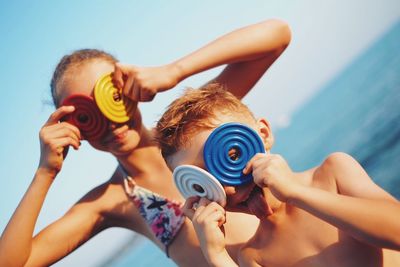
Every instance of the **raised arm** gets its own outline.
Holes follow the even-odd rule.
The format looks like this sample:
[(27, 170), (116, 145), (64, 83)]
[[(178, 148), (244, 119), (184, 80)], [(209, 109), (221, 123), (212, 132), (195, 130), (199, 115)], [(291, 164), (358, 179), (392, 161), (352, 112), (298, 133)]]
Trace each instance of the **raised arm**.
[(400, 222), (399, 218), (400, 210), (400, 202), (374, 183), (360, 165), (351, 157), (343, 153), (336, 153), (329, 156), (318, 171), (322, 172), (321, 175), (325, 173), (333, 173), (340, 194), (335, 194), (314, 188), (304, 188), (296, 194), (292, 200), (295, 205), (321, 218), (358, 239), (375, 246), (392, 249), (400, 250)]
[(343, 153), (332, 153), (322, 165), (315, 170), (313, 181), (325, 181), (332, 178), (332, 184), (337, 185), (337, 192), (332, 192), (302, 184), (295, 176), (286, 162), (280, 155), (266, 154), (258, 154), (251, 159), (244, 170), (245, 174), (252, 172), (256, 183), (261, 187), (267, 186), (278, 199), (300, 208), (333, 225), (357, 239), (378, 247), (400, 250), (400, 202), (374, 183), (358, 162), (348, 155)]
[[(194, 228), (199, 241), (202, 252), (210, 266), (222, 266), (226, 267), (230, 266), (234, 267), (238, 266), (228, 253), (225, 247), (225, 239), (223, 225), (225, 222), (225, 209), (215, 202), (211, 202), (205, 198), (191, 197), (186, 200), (183, 209), (184, 213), (193, 223)], [(195, 204), (197, 205), (196, 209), (192, 209)]]
[(172, 88), (181, 81), (188, 77), (198, 73), (219, 66), (228, 64), (220, 74), (209, 82), (217, 82), (225, 86), (228, 90), (241, 99), (246, 95), (262, 76), (265, 72), (282, 53), (289, 44), (291, 37), (290, 29), (285, 22), (278, 20), (272, 19), (255, 24), (236, 30), (216, 39), (210, 43), (188, 55), (176, 61), (169, 64), (157, 67), (143, 67), (121, 64), (116, 64), (116, 68), (114, 74), (114, 80), (118, 87), (123, 89), (124, 94), (136, 101), (149, 101), (153, 99), (156, 93), (167, 90)]
[(14, 234), (10, 231), (6, 230), (7, 236), (2, 237), (0, 253), (0, 266), (48, 266), (56, 262), (69, 254), (81, 245), (103, 230), (110, 226), (110, 225), (102, 215), (101, 211), (104, 206), (105, 198), (110, 198), (104, 195), (104, 186), (100, 186), (91, 191), (76, 204), (62, 217), (39, 232), (36, 236), (32, 237), (33, 233), (27, 230), (27, 225), (22, 221), (31, 219), (28, 214), (20, 218), (19, 224), (11, 226), (18, 228), (19, 232)]
[(33, 237), (35, 225), (48, 191), (61, 168), (66, 153), (64, 148), (70, 145), (78, 150), (80, 137), (79, 130), (73, 126), (66, 123), (58, 123), (63, 116), (73, 111), (74, 107), (61, 107), (52, 114), (40, 132), (41, 148), (41, 157), (38, 169), (31, 184), (19, 204), (2, 234), (0, 241), (0, 266), (48, 266), (66, 255), (93, 235), (100, 231), (99, 222), (100, 216), (96, 210), (98, 203), (94, 201), (86, 203), (82, 202), (77, 204), (63, 217), (40, 232), (37, 236)]
[(271, 19), (236, 30), (225, 35), (219, 38), (187, 56), (175, 62), (181, 72), (181, 76), (180, 80), (192, 75), (211, 68), (225, 64), (228, 64), (222, 72), (214, 79), (209, 82), (217, 82), (225, 86), (232, 93), (240, 99), (246, 95), (278, 57), (279, 57), (289, 44), (291, 39), (291, 33), (287, 24), (281, 20)]

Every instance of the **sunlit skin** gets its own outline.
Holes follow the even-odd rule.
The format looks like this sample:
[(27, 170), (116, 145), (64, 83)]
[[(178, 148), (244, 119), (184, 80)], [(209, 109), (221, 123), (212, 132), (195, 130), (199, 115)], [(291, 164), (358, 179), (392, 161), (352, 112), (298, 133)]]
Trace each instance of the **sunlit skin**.
[[(180, 149), (170, 157), (166, 159), (170, 168), (173, 169), (181, 165), (194, 165), (203, 169), (207, 170), (204, 161), (203, 153), (204, 145), (208, 137), (212, 133), (213, 129), (208, 130), (204, 130), (189, 139), (191, 139), (190, 144), (187, 144), (184, 148)], [(252, 214), (245, 205), (239, 205), (249, 197), (249, 195), (256, 185), (254, 182), (239, 186), (229, 186), (222, 184), (227, 196), (227, 203), (226, 210), (231, 211), (242, 212)], [(259, 122), (245, 118), (237, 118), (224, 114), (220, 114), (216, 116), (220, 119), (213, 121), (214, 125), (219, 125), (223, 123), (234, 122), (238, 122), (246, 124), (258, 132), (258, 124), (268, 123), (265, 119), (259, 121)], [(265, 190), (266, 197), (273, 207), (280, 204), (273, 195), (269, 194), (267, 190)], [(273, 141), (273, 137), (268, 127), (267, 134), (271, 143)]]
[[(185, 203), (185, 214), (192, 220), (200, 241), (202, 249), (211, 266), (238, 266), (226, 252), (224, 236), (220, 228), (224, 225), (226, 218), (226, 211), (239, 211), (252, 214), (253, 210), (249, 208), (254, 197), (257, 201), (257, 215), (260, 219), (260, 224), (255, 235), (241, 248), (239, 256), (239, 266), (377, 266), (394, 267), (400, 265), (400, 243), (396, 235), (400, 230), (397, 215), (400, 211), (400, 204), (396, 199), (373, 183), (357, 162), (349, 156), (342, 153), (333, 153), (321, 165), (303, 172), (293, 172), (281, 156), (268, 153), (255, 155), (244, 169), (244, 173), (253, 172), (254, 182), (243, 186), (224, 186), (227, 197), (227, 205), (224, 209), (215, 202), (196, 197), (190, 198)], [(190, 142), (167, 159), (171, 169), (183, 164), (194, 165), (206, 169), (202, 155), (205, 142), (214, 129), (199, 131), (190, 138)], [(266, 150), (272, 149), (273, 137), (269, 125), (265, 119), (261, 119), (256, 122), (239, 117), (216, 114), (215, 126), (229, 122), (240, 122), (248, 125), (258, 132), (265, 145)], [(262, 190), (262, 196), (257, 198), (253, 191), (256, 186)]]
[[(155, 236), (124, 189), (122, 172), (117, 168), (112, 177), (90, 191), (74, 204), (63, 216), (34, 235), (36, 222), (48, 191), (62, 168), (65, 154), (68, 161), (67, 148), (80, 149), (81, 135), (78, 128), (64, 121), (60, 122), (65, 115), (74, 112), (74, 107), (70, 106), (57, 107), (39, 132), (41, 151), (39, 165), (30, 185), (11, 218), (0, 239), (0, 266), (49, 266), (66, 256), (100, 232), (111, 227), (122, 227), (145, 236), (164, 252), (166, 248)], [(285, 49), (290, 41), (290, 31), (286, 23), (278, 20), (267, 20), (231, 32), (172, 63), (156, 67), (142, 67), (120, 63), (113, 64), (102, 60), (93, 60), (80, 64), (67, 71), (57, 90), (58, 103), (76, 93), (92, 96), (96, 80), (105, 73), (113, 72), (113, 80), (122, 93), (134, 101), (151, 101), (157, 93), (172, 89), (182, 80), (197, 73), (222, 65), (227, 65), (219, 75), (211, 81), (223, 84), (231, 92), (240, 99), (246, 95)], [(161, 155), (159, 148), (153, 138), (153, 132), (145, 127), (142, 122), (140, 113), (138, 109), (133, 119), (125, 124), (111, 124), (105, 136), (96, 141), (90, 141), (91, 145), (97, 149), (111, 153), (138, 185), (173, 200), (185, 202), (173, 182), (171, 172)], [(208, 266), (190, 220), (186, 219), (184, 224), (169, 247), (169, 254), (172, 260), (180, 266)], [(228, 213), (226, 226), (227, 250), (236, 261), (239, 247), (253, 235), (259, 222), (255, 216), (241, 213)]]
[[(134, 118), (128, 122), (123, 124), (119, 124), (109, 121), (109, 130), (103, 138), (99, 140), (93, 140), (89, 142), (94, 148), (112, 153), (114, 155), (118, 155), (129, 154), (133, 149), (137, 147), (140, 139), (140, 133), (142, 125), (141, 117), (139, 109), (137, 109)], [(93, 97), (93, 90), (96, 82), (103, 74), (114, 72), (114, 65), (102, 60), (96, 60), (90, 64), (84, 64), (79, 69), (71, 70), (69, 74), (70, 79), (66, 79), (61, 90), (58, 91), (60, 103), (69, 96), (76, 94), (84, 94)]]

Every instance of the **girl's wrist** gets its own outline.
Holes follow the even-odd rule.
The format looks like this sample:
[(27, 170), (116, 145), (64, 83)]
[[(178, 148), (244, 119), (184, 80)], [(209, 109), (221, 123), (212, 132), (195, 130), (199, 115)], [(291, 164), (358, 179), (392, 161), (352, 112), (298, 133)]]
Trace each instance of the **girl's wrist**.
[(36, 173), (35, 177), (37, 178), (41, 177), (39, 178), (50, 179), (48, 180), (53, 181), (57, 175), (58, 173), (59, 172), (53, 169), (50, 169), (45, 167), (39, 166), (36, 172)]
[(170, 64), (169, 65), (170, 70), (171, 68), (171, 72), (173, 76), (177, 83), (178, 83), (183, 80), (188, 76), (185, 72), (183, 65), (178, 61), (177, 61)]

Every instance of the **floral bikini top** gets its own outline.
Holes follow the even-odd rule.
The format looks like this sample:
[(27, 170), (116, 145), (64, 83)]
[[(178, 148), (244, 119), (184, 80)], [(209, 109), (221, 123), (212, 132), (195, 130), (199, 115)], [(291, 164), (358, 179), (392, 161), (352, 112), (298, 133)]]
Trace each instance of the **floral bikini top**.
[(136, 184), (136, 182), (126, 172), (120, 164), (120, 169), (124, 177), (124, 184), (126, 193), (130, 197), (156, 238), (164, 245), (167, 256), (169, 257), (168, 248), (171, 243), (183, 224), (185, 220), (182, 209), (182, 204), (177, 201), (170, 200), (165, 197), (151, 191)]

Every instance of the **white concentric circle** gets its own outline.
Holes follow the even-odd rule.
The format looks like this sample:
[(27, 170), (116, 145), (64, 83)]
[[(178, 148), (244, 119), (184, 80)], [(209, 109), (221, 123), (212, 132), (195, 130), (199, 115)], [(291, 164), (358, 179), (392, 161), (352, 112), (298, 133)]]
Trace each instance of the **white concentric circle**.
[(182, 195), (186, 198), (193, 196), (197, 196), (204, 197), (210, 200), (218, 203), (222, 206), (226, 206), (226, 195), (224, 190), (222, 186), (215, 177), (206, 171), (196, 166), (190, 165), (182, 165), (175, 168), (173, 173), (174, 181)]

